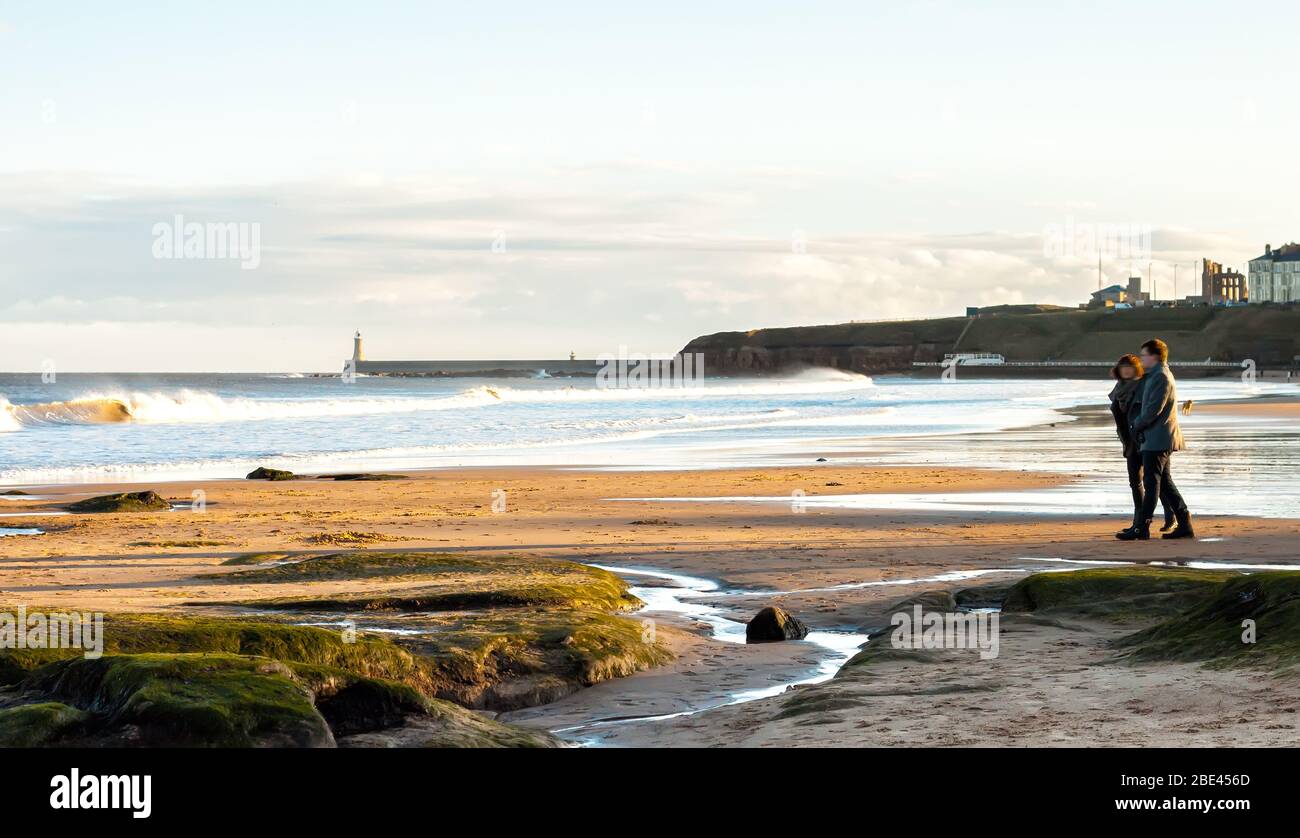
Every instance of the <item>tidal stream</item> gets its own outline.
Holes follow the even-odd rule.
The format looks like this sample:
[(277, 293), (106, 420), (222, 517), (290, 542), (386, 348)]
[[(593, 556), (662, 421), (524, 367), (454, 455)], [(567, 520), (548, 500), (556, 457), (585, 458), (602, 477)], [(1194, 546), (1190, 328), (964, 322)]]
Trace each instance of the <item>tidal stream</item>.
[[(592, 564), (628, 579), (631, 593), (647, 604), (636, 616), (653, 619), (660, 617), (707, 625), (712, 640), (733, 644), (745, 644), (745, 623), (738, 609), (726, 607), (726, 601), (840, 591), (872, 587), (914, 586), (923, 584), (961, 581), (995, 575), (1022, 575), (1040, 572), (1069, 572), (1095, 566), (1114, 566), (1142, 564), (1137, 562), (1078, 560), (1056, 557), (1020, 557), (1025, 566), (950, 571), (926, 577), (846, 583), (838, 585), (781, 591), (727, 588), (712, 579), (647, 568)], [(605, 744), (605, 732), (620, 726), (650, 723), (699, 714), (714, 709), (779, 695), (791, 687), (828, 681), (869, 639), (866, 634), (843, 630), (811, 630), (804, 640), (788, 642), (813, 648), (816, 664), (796, 670), (768, 687), (720, 692), (696, 702), (688, 709), (673, 712), (598, 718), (577, 724), (553, 728), (552, 732), (580, 746), (599, 746)], [(1195, 561), (1183, 563), (1149, 562), (1151, 566), (1243, 571), (1294, 570), (1296, 565), (1258, 564)], [(637, 584), (637, 580), (655, 580), (666, 584)]]

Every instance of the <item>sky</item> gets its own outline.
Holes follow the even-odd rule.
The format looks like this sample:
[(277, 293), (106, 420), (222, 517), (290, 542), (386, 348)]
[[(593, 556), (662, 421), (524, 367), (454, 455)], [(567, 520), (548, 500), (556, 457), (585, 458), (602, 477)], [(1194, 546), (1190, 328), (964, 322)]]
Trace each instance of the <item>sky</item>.
[[(1300, 11), (1284, 3), (661, 2), (653, 4), (384, 2), (61, 3), (0, 1), (0, 371), (337, 371), (359, 328), (372, 358), (538, 358), (618, 352), (673, 352), (701, 333), (803, 324), (959, 315), (969, 306), (1020, 303), (1080, 304), (1102, 281), (1122, 283), (1132, 270), (1154, 280), (1158, 297), (1190, 293), (1194, 263), (1203, 256), (1234, 266), (1300, 235), (1296, 52), (1269, 34), (1294, 31)], [(178, 218), (204, 241), (221, 224), (256, 239), (255, 259), (233, 258), (214, 247), (166, 255)], [(1146, 231), (1146, 245), (1097, 253), (1085, 239), (1091, 224)]]

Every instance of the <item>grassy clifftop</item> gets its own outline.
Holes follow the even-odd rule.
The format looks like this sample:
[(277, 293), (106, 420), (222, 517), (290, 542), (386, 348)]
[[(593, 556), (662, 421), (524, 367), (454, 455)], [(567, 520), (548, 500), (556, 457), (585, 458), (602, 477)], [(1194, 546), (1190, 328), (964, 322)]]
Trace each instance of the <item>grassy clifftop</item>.
[(763, 373), (804, 366), (831, 367), (863, 373), (906, 371), (914, 361), (940, 361), (947, 352), (991, 352), (1005, 355), (1008, 360), (1109, 360), (1131, 351), (1147, 338), (1160, 337), (1175, 347), (1175, 360), (1193, 361), (1254, 359), (1260, 367), (1286, 367), (1300, 351), (1300, 307), (1270, 305), (1229, 308), (1192, 307), (1114, 312), (1063, 309), (1047, 306), (1018, 306), (984, 310), (977, 318), (956, 317), (909, 321), (840, 324), (717, 333), (693, 339), (682, 351), (704, 353), (706, 370), (721, 373)]

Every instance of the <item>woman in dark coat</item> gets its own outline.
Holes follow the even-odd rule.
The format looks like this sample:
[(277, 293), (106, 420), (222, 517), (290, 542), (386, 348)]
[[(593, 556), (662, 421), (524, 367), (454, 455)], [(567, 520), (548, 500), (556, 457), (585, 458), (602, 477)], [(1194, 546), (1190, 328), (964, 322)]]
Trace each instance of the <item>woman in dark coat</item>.
[[(1132, 437), (1130, 411), (1134, 408), (1143, 380), (1144, 371), (1136, 355), (1129, 354), (1122, 357), (1112, 369), (1112, 377), (1117, 381), (1109, 395), (1111, 411), (1116, 424), (1117, 433), (1122, 443), (1134, 505), (1134, 515), (1132, 527), (1136, 528), (1140, 523), (1143, 494), (1142, 458), (1137, 441)], [(1161, 532), (1170, 530), (1174, 523), (1174, 516), (1162, 497), (1165, 521)]]

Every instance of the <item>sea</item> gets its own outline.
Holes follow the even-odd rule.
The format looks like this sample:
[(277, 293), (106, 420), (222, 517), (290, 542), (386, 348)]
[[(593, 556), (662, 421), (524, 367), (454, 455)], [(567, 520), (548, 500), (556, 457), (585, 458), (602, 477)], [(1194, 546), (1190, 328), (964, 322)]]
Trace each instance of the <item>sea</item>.
[[(615, 469), (675, 469), (810, 464), (823, 457), (842, 465), (951, 465), (1071, 473), (1099, 511), (1123, 512), (1128, 501), (1122, 461), (1108, 415), (1089, 420), (1105, 404), (1110, 382), (1102, 380), (1018, 379), (870, 377), (827, 369), (762, 379), (707, 378), (688, 387), (616, 388), (588, 378), (550, 377), (541, 369), (531, 378), (413, 378), (292, 374), (61, 374), (48, 383), (38, 374), (0, 374), (0, 490), (55, 484), (238, 478), (260, 465), (311, 474), (345, 471), (488, 466), (543, 466)], [(1193, 505), (1220, 513), (1300, 517), (1300, 426), (1285, 417), (1232, 417), (1195, 410), (1208, 401), (1300, 394), (1300, 385), (1282, 381), (1246, 381), (1229, 378), (1180, 381), (1179, 396), (1196, 404), (1182, 420), (1191, 448), (1176, 459), (1176, 474)], [(1048, 494), (1035, 511), (1078, 511), (1079, 496)], [(915, 505), (936, 500), (882, 496), (845, 498), (842, 503)], [(1003, 500), (967, 495), (951, 501), (995, 510)]]

